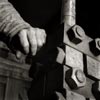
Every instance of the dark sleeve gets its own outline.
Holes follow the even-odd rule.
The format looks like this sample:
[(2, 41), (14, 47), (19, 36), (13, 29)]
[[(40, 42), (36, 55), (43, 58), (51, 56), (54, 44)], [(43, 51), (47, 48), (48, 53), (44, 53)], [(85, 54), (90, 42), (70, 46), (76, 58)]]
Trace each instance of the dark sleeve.
[(7, 1), (9, 0), (0, 0), (0, 32), (1, 32), (11, 39), (13, 36), (21, 30), (25, 28), (29, 28), (30, 26), (27, 22), (26, 23), (15, 9), (11, 3), (9, 2)]

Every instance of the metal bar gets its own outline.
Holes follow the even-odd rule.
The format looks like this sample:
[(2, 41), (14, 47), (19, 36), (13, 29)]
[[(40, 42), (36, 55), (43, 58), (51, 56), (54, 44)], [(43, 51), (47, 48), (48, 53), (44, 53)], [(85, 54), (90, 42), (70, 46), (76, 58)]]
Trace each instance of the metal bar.
[(63, 0), (62, 5), (62, 22), (63, 22), (71, 26), (75, 25), (76, 21), (76, 0)]

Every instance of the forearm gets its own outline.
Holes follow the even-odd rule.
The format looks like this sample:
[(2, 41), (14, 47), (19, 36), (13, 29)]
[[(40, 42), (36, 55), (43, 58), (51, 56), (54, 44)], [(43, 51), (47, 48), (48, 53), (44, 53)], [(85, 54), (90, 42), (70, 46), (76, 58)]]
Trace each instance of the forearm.
[(10, 3), (6, 0), (0, 0), (0, 32), (4, 33), (5, 35), (11, 38), (17, 33), (21, 30), (25, 28), (31, 27), (30, 26), (30, 25), (24, 21), (15, 9), (12, 5), (11, 3)]

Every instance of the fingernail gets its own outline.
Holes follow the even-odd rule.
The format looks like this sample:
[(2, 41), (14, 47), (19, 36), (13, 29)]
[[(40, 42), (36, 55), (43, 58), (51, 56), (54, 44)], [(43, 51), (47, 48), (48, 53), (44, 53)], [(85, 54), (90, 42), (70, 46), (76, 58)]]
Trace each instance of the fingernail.
[(46, 41), (46, 40), (44, 38), (43, 43), (44, 45)]
[(44, 45), (46, 42), (46, 38), (44, 38), (43, 41)]
[(35, 56), (36, 54), (36, 52), (32, 52), (32, 55)]
[(40, 48), (43, 44), (43, 41), (39, 40), (38, 43), (38, 44)]
[(22, 54), (20, 53), (22, 52), (18, 51), (16, 52), (16, 56), (19, 60), (20, 59)]
[(29, 52), (29, 47), (28, 46), (24, 48), (26, 54), (30, 53)]
[(36, 54), (36, 50), (35, 49), (31, 49), (31, 53), (34, 57)]

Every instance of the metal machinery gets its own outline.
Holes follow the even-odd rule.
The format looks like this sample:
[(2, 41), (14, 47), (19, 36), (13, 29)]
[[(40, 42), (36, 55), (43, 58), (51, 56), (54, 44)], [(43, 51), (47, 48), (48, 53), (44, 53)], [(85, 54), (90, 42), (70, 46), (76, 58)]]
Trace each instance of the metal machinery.
[[(63, 19), (62, 22), (64, 22), (64, 37), (63, 39), (64, 49), (60, 47), (58, 48), (60, 49), (59, 56), (57, 60), (59, 63), (63, 64), (64, 70), (64, 74), (63, 85), (66, 90), (66, 95), (65, 97), (58, 93), (60, 100), (99, 100), (100, 98), (100, 38), (97, 38), (93, 39), (86, 35), (84, 30), (76, 23), (76, 15), (75, 11), (76, 5), (76, 1), (74, 0), (63, 0), (63, 8), (62, 19)], [(61, 57), (62, 59), (59, 58)]]

